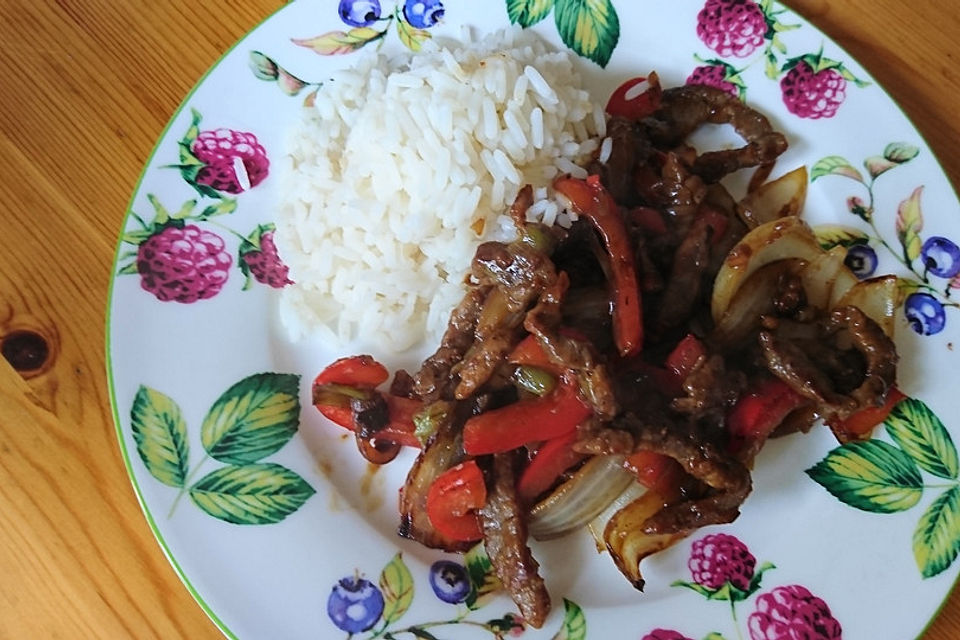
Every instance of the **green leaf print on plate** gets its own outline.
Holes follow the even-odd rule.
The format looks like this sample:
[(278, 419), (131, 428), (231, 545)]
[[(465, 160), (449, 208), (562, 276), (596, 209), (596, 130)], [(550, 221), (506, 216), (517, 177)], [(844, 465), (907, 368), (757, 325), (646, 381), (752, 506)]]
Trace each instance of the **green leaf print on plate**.
[(189, 493), (194, 503), (209, 515), (234, 524), (275, 524), (299, 509), (316, 491), (294, 472), (278, 464), (272, 463), (258, 463), (239, 466), (232, 465), (218, 469), (207, 475), (190, 488)]
[(137, 445), (137, 450), (147, 469), (154, 478), (167, 485), (177, 488), (183, 488), (187, 476), (189, 447), (187, 442), (186, 425), (178, 405), (169, 397), (155, 390), (141, 386), (136, 394), (131, 413), (132, 433)]
[(570, 600), (564, 599), (565, 616), (560, 630), (553, 636), (553, 640), (585, 640), (587, 636), (587, 627), (585, 615), (581, 607)]
[(909, 509), (919, 501), (923, 490), (923, 481), (916, 464), (906, 453), (883, 441), (871, 440), (863, 442), (851, 442), (834, 449), (819, 463), (807, 471), (811, 477), (844, 503), (862, 510), (877, 513), (892, 513)]
[(379, 580), (379, 584), (384, 600), (383, 620), (388, 625), (400, 619), (409, 609), (413, 601), (414, 594), (413, 577), (399, 553), (384, 567)]
[[(236, 524), (272, 524), (280, 521), (300, 508), (316, 491), (295, 472), (275, 463), (258, 462), (282, 448), (298, 431), (300, 407), (298, 393), (299, 375), (259, 372), (234, 384), (215, 401), (202, 423), (201, 441), (208, 454), (189, 471), (189, 447), (187, 437), (187, 423), (180, 408), (173, 399), (157, 390), (141, 385), (131, 406), (131, 429), (140, 458), (151, 475), (162, 483), (181, 490), (171, 504), (170, 517), (184, 494), (188, 493), (194, 503), (206, 513), (224, 521)], [(211, 472), (189, 487), (191, 481), (210, 457), (230, 464)]]
[(922, 516), (913, 537), (913, 549), (916, 562), (924, 578), (935, 576), (948, 568), (956, 558), (960, 549), (960, 486), (955, 485), (938, 497)]
[(554, 4), (554, 0), (506, 0), (507, 13), (511, 23), (520, 25), (525, 28), (529, 27), (545, 19), (553, 8)]
[(556, 28), (563, 43), (579, 55), (593, 61), (602, 67), (606, 67), (619, 41), (620, 31), (619, 17), (611, 0), (506, 0), (507, 15), (511, 23), (520, 25), (525, 28), (542, 21), (553, 9)]
[(201, 435), (203, 446), (211, 457), (224, 463), (239, 464), (255, 462), (279, 450), (293, 437), (298, 427), (300, 407), (298, 392), (299, 376), (288, 374), (262, 373), (245, 378), (228, 389), (214, 404), (203, 421)]
[[(877, 439), (848, 443), (834, 449), (822, 460), (807, 471), (808, 475), (843, 503), (865, 511), (880, 513), (893, 513), (910, 509), (918, 503), (925, 489), (943, 489), (921, 516), (913, 535), (913, 555), (923, 578), (930, 578), (948, 570), (960, 552), (960, 484), (957, 480), (960, 470), (956, 446), (943, 423), (923, 401), (907, 397), (898, 403), (884, 422), (886, 433), (897, 446)], [(938, 478), (953, 481), (946, 484), (924, 484), (921, 469)]]
[(956, 479), (960, 470), (957, 450), (949, 433), (941, 421), (924, 403), (912, 398), (907, 398), (896, 405), (886, 421), (886, 429), (891, 438), (922, 468), (932, 474), (945, 479)]

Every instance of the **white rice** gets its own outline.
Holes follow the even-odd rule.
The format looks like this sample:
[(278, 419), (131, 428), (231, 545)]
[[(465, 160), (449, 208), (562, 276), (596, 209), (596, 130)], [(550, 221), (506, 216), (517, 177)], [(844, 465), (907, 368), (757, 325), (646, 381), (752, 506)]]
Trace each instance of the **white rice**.
[(570, 54), (552, 49), (530, 31), (514, 28), (493, 33), (478, 42), (445, 48), (430, 41), (420, 53), (393, 57), (363, 51), (356, 67), (332, 74), (292, 134), (287, 165), (281, 167), (283, 201), (277, 216), (276, 243), (295, 283), (282, 290), (281, 317), (292, 339), (317, 336), (336, 346), (358, 341), (382, 352), (399, 353), (423, 341), (435, 344), (445, 327), (450, 312), (461, 297), (473, 252), (480, 241), (511, 239), (516, 233), (506, 211), (524, 184), (534, 185), (536, 198), (526, 217), (549, 224), (569, 225), (571, 216), (550, 197), (549, 182), (560, 173), (587, 174), (579, 165), (599, 149), (606, 127), (602, 106), (594, 105), (582, 87)]

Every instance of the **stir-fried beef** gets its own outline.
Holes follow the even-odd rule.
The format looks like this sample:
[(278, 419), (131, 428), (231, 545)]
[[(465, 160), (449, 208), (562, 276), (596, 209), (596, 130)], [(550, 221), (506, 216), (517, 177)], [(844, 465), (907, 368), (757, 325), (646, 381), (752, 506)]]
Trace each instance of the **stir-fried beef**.
[(470, 288), (452, 313), (440, 345), (436, 352), (425, 360), (414, 377), (413, 391), (420, 397), (429, 402), (442, 398), (452, 398), (455, 380), (451, 373), (456, 365), (461, 361), (474, 341), (474, 332), (490, 287), (477, 286)]
[(636, 448), (662, 454), (676, 460), (689, 475), (703, 483), (707, 487), (704, 495), (674, 503), (657, 512), (643, 526), (647, 533), (675, 533), (692, 530), (706, 525), (732, 522), (739, 514), (739, 507), (749, 494), (752, 486), (749, 470), (727, 450), (724, 433), (718, 428), (689, 420), (674, 420), (667, 422), (655, 422), (633, 414), (627, 414), (616, 420), (635, 434)]
[(798, 393), (812, 401), (827, 423), (847, 418), (857, 410), (882, 405), (887, 392), (895, 382), (897, 355), (894, 343), (874, 321), (857, 308), (848, 306), (835, 309), (826, 319), (804, 323), (786, 319), (766, 319), (766, 327), (758, 336), (765, 360), (771, 372), (789, 385)]
[[(737, 202), (717, 180), (741, 167), (757, 167), (763, 177), (787, 145), (765, 117), (723, 91), (696, 85), (664, 91), (661, 108), (640, 123), (614, 117), (608, 125), (612, 153), (601, 163), (598, 159), (588, 167), (595, 176), (580, 182), (558, 177), (557, 188), (580, 216), (564, 231), (526, 222), (534, 191), (524, 187), (509, 211), (519, 230), (515, 242), (484, 242), (475, 250), (467, 292), (451, 316), (439, 348), (414, 375), (397, 374), (392, 394), (424, 403), (418, 420), (427, 415), (436, 427), (410, 471), (400, 496), (401, 534), (427, 546), (461, 552), (477, 542), (450, 539), (439, 533), (427, 515), (427, 494), (435, 479), (465, 460), (464, 429), (472, 439), (483, 417), (524, 435), (499, 451), (487, 443), (471, 449), (486, 477), (486, 501), (476, 512), (486, 551), (501, 582), (531, 626), (541, 627), (551, 606), (548, 593), (528, 544), (527, 507), (518, 497), (518, 483), (542, 451), (550, 450), (565, 462), (535, 483), (567, 489), (587, 456), (620, 456), (613, 469), (623, 474), (622, 465), (639, 475), (650, 455), (662, 474), (643, 497), (631, 501), (608, 520), (603, 539), (621, 572), (639, 589), (644, 584), (637, 563), (700, 527), (735, 520), (752, 487), (748, 466), (769, 436), (808, 429), (819, 415), (830, 425), (864, 408), (882, 406), (895, 382), (897, 351), (880, 326), (854, 306), (829, 311), (810, 308), (799, 271), (807, 262), (798, 258), (759, 267), (760, 292), (715, 324), (707, 303), (727, 254), (748, 232), (737, 214)], [(730, 414), (759, 381), (790, 388), (791, 400), (775, 424), (748, 426), (734, 437)], [(375, 448), (379, 431), (392, 424), (387, 401), (372, 389), (349, 401), (360, 450)], [(689, 135), (704, 123), (729, 123), (745, 139), (744, 147), (700, 154), (686, 143)], [(541, 388), (508, 382), (520, 371), (518, 351), (540, 368)], [(526, 437), (531, 415), (544, 422), (561, 406), (577, 417)], [(687, 335), (698, 346), (684, 354), (678, 345)], [(396, 452), (370, 449), (369, 456), (385, 458)], [(757, 436), (740, 449), (757, 426)]]
[(486, 505), (478, 513), (484, 536), (485, 547), (495, 573), (513, 599), (524, 619), (533, 627), (540, 628), (550, 610), (550, 598), (544, 582), (538, 571), (539, 567), (528, 546), (528, 531), (524, 509), (516, 494), (516, 456), (511, 452), (494, 455), (488, 484)]
[(650, 137), (656, 145), (668, 148), (679, 144), (704, 123), (724, 124), (729, 122), (747, 144), (741, 148), (707, 152), (698, 156), (693, 165), (694, 172), (708, 182), (713, 182), (741, 168), (768, 165), (787, 149), (787, 141), (781, 133), (774, 131), (768, 119), (733, 96), (722, 90), (702, 85), (687, 85), (664, 90), (661, 109), (645, 122)]

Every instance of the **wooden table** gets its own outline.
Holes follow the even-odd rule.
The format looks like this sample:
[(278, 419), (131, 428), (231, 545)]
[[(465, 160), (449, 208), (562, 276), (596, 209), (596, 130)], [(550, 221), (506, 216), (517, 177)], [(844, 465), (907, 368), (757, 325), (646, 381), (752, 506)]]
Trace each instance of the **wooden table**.
[[(187, 91), (224, 50), (281, 4), (278, 0), (222, 2), (87, 0), (3, 0), (0, 4), (0, 302), (0, 338), (26, 329), (44, 336), (51, 350), (40, 369), (21, 374), (0, 359), (0, 638), (218, 638), (220, 634), (183, 587), (157, 545), (138, 506), (120, 456), (109, 405), (104, 352), (104, 318), (114, 247), (131, 191), (157, 137)], [(889, 90), (930, 143), (955, 185), (960, 184), (960, 71), (960, 17), (952, 0), (906, 3), (899, 0), (793, 0), (788, 3), (840, 43)], [(957, 591), (924, 637), (929, 640), (960, 638), (960, 595)], [(28, 341), (7, 340), (4, 349), (22, 369), (35, 368), (42, 355)]]

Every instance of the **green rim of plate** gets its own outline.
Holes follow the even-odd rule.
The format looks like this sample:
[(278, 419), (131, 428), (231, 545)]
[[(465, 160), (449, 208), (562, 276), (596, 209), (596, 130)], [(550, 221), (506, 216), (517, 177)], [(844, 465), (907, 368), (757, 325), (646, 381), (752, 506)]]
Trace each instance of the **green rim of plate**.
[[(241, 640), (216, 614), (194, 586), (173, 555), (145, 501), (141, 488), (134, 474), (130, 455), (124, 438), (114, 382), (111, 343), (113, 299), (116, 281), (115, 273), (117, 269), (122, 248), (122, 232), (130, 218), (134, 199), (140, 190), (148, 170), (160, 146), (174, 122), (185, 109), (190, 100), (211, 74), (217, 70), (227, 57), (255, 32), (289, 6), (288, 2), (273, 11), (252, 27), (220, 56), (199, 78), (180, 103), (160, 133), (142, 169), (129, 199), (114, 253), (106, 306), (105, 341), (105, 360), (107, 379), (114, 425), (127, 474), (150, 529), (173, 569), (190, 594), (209, 618), (224, 635), (232, 640)], [(902, 115), (926, 146), (930, 148), (928, 141), (909, 115), (881, 83), (877, 82), (863, 65), (860, 60), (800, 13), (791, 7), (785, 5), (780, 1), (783, 8), (816, 29), (821, 35), (849, 59), (854, 60), (861, 66), (875, 86)], [(939, 605), (914, 640), (921, 640), (943, 611), (953, 591), (960, 583), (959, 574), (945, 593)], [(937, 159), (939, 166), (955, 198), (960, 200), (958, 188)]]
[(105, 340), (105, 360), (108, 386), (114, 425), (127, 474), (150, 529), (176, 574), (192, 596), (209, 618), (224, 635), (233, 640), (239, 640), (238, 636), (220, 619), (194, 586), (174, 556), (160, 531), (144, 497), (133, 470), (130, 454), (125, 441), (116, 395), (113, 372), (112, 351), (112, 316), (114, 289), (116, 282), (115, 274), (118, 267), (122, 246), (122, 232), (130, 218), (134, 200), (141, 187), (160, 145), (167, 135), (174, 122), (185, 109), (193, 96), (211, 74), (215, 72), (230, 54), (266, 23), (283, 11), (289, 5), (284, 5), (270, 13), (251, 28), (222, 54), (199, 78), (180, 103), (160, 133), (142, 169), (129, 199), (114, 253), (106, 307)]

